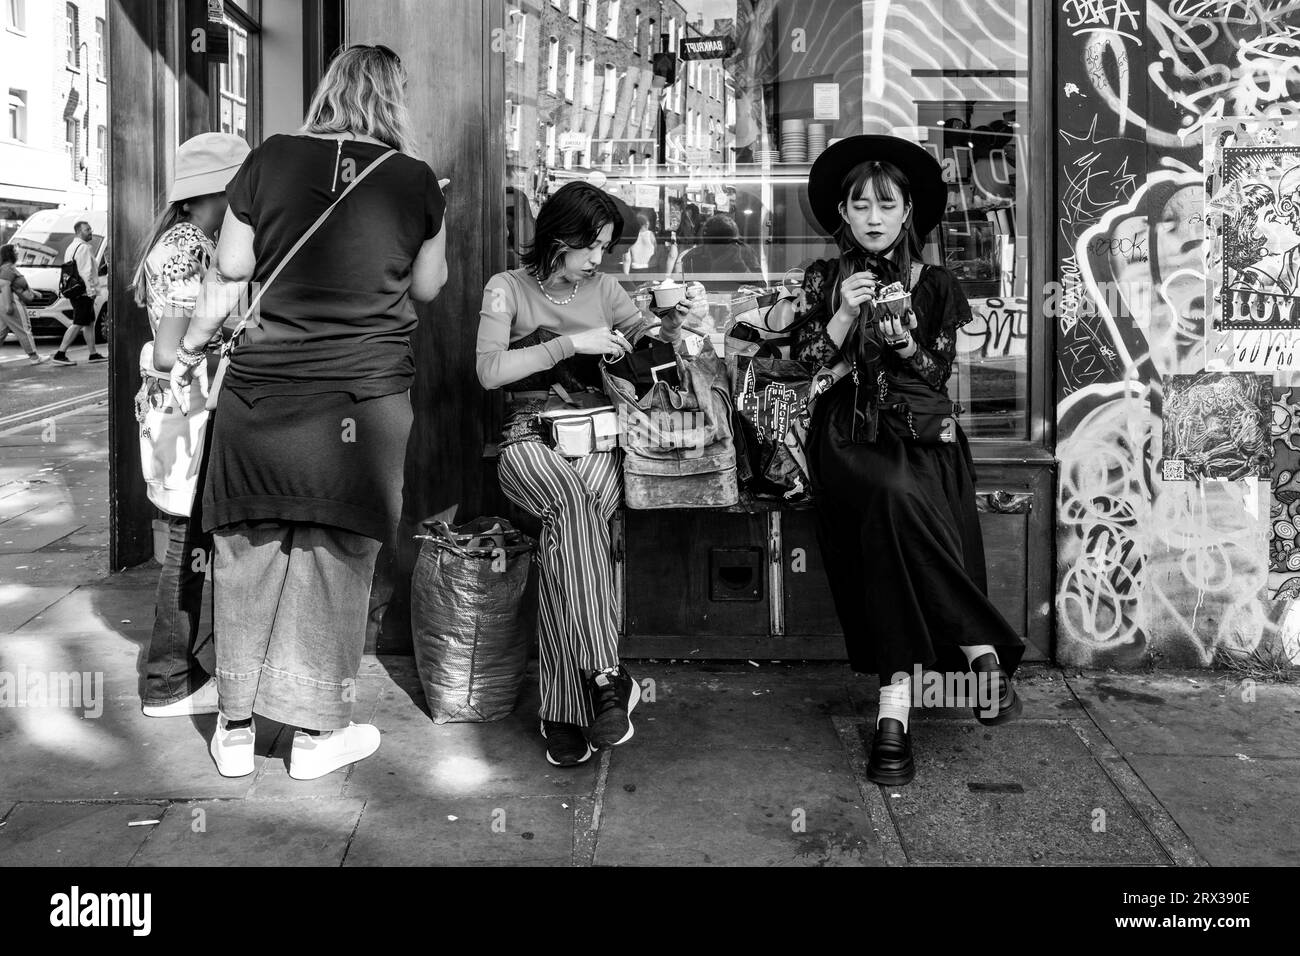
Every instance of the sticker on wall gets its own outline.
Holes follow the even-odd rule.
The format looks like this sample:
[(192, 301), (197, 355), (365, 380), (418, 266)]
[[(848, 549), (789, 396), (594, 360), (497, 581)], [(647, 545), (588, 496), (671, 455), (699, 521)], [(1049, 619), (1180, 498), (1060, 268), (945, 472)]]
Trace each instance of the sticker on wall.
[(1266, 147), (1224, 148), (1219, 189), (1210, 204), (1221, 215), (1222, 329), (1273, 330), (1300, 328), (1300, 145), (1283, 145)]
[(1182, 474), (1182, 480), (1271, 478), (1272, 454), (1269, 425), (1273, 401), (1270, 376), (1238, 372), (1202, 372), (1197, 374), (1168, 376), (1164, 379), (1162, 476)]
[(1269, 597), (1274, 600), (1295, 596), (1300, 590), (1300, 450), (1300, 395), (1290, 388), (1278, 388), (1275, 393), (1270, 430), (1273, 454), (1269, 535)]

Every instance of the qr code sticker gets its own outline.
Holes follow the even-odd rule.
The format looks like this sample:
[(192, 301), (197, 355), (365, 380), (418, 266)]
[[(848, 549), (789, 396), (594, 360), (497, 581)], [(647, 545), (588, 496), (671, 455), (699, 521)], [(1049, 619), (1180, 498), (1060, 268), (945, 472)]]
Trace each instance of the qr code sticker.
[(1165, 481), (1187, 481), (1185, 460), (1179, 459), (1166, 459), (1162, 461), (1162, 479)]

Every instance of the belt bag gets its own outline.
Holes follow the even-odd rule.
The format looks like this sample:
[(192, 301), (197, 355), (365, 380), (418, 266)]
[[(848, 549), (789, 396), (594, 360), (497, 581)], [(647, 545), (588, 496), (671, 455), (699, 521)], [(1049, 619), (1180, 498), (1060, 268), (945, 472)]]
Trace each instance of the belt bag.
[(318, 218), (285, 255), (268, 278), (262, 283), (234, 331), (221, 349), (221, 359), (209, 390), (206, 407), (210, 410), (217, 408), (218, 395), (230, 363), (230, 356), (236, 343), (255, 314), (260, 300), (294, 256), (320, 228), (334, 211), (364, 179), (398, 151), (391, 149), (378, 157), (350, 183), (344, 191)]
[(937, 392), (924, 383), (900, 376), (886, 375), (882, 370), (878, 379), (879, 409), (886, 414), (886, 419), (900, 436), (917, 444), (928, 445), (956, 443), (958, 439), (957, 420), (964, 410), (960, 404)]
[(544, 408), (537, 416), (544, 425), (550, 446), (560, 455), (569, 458), (581, 458), (595, 452), (608, 452), (618, 447), (620, 434), (618, 416), (613, 406), (604, 395), (594, 392), (569, 393), (560, 386), (555, 384)]

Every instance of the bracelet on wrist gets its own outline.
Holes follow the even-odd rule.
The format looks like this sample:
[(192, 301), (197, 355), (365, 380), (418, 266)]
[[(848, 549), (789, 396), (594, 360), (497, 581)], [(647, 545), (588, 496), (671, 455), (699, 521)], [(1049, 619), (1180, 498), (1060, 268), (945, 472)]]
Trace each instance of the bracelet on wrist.
[(910, 336), (905, 338), (897, 340), (885, 340), (888, 347), (896, 351), (904, 351), (912, 345), (912, 340)]
[(190, 367), (197, 366), (206, 359), (206, 347), (196, 350), (187, 348), (182, 340), (176, 347), (176, 361), (180, 364)]

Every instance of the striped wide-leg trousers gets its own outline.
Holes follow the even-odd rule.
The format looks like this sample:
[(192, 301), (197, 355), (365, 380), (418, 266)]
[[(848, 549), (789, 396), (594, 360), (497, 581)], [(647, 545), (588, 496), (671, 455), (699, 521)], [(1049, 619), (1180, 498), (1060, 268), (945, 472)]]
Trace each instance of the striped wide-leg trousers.
[(610, 521), (621, 500), (622, 482), (619, 452), (594, 453), (580, 459), (568, 460), (540, 441), (524, 441), (503, 447), (497, 471), (505, 496), (543, 522), (537, 555), (539, 566), (539, 604), (538, 627), (541, 703), (542, 719), (587, 727), (593, 718), (586, 683), (587, 674), (619, 663)]

